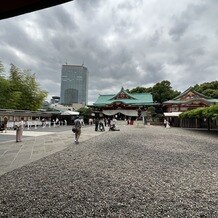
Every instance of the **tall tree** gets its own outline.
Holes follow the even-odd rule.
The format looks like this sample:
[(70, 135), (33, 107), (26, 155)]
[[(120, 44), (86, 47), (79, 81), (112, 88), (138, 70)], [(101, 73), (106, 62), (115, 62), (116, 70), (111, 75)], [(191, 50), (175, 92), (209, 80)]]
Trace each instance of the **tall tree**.
[(172, 99), (180, 94), (181, 93), (172, 89), (171, 84), (168, 80), (163, 80), (162, 82), (158, 83), (153, 86), (152, 91), (153, 99), (155, 102), (162, 103), (165, 101)]
[(171, 84), (169, 81), (165, 80), (164, 81), (157, 83), (152, 87), (147, 88), (143, 87), (137, 87), (131, 90), (130, 89), (130, 93), (140, 93), (147, 92), (152, 94), (154, 102), (162, 103), (163, 102), (167, 100), (169, 100), (179, 95), (180, 93), (181, 92), (172, 89)]
[(43, 102), (47, 95), (47, 92), (40, 89), (39, 85), (36, 80), (34, 75), (32, 75), (30, 71), (22, 71), (18, 68), (15, 65), (11, 64), (10, 72), (9, 74), (9, 78), (7, 79), (0, 77), (0, 108), (15, 109), (26, 110), (24, 109), (33, 110), (37, 110), (41, 107)]
[(10, 91), (10, 82), (6, 79), (4, 77), (0, 76), (0, 108), (11, 108), (9, 107)]
[(31, 74), (31, 71), (29, 70), (23, 72), (22, 81), (23, 85), (24, 84), (21, 88), (22, 93), (23, 97), (21, 102), (19, 103), (21, 104), (23, 109), (32, 110), (36, 110), (40, 108), (41, 107), (44, 100), (47, 95), (47, 92), (41, 90), (38, 83), (37, 82), (34, 74)]
[(22, 78), (22, 74), (21, 70), (17, 67), (15, 65), (11, 64), (10, 73), (9, 71), (9, 76), (10, 90), (9, 97), (7, 103), (8, 103), (8, 107), (14, 109), (22, 109), (21, 103), (23, 98), (22, 93), (22, 88), (24, 84), (23, 83)]
[(2, 76), (2, 74), (4, 71), (4, 67), (0, 59), (0, 76)]

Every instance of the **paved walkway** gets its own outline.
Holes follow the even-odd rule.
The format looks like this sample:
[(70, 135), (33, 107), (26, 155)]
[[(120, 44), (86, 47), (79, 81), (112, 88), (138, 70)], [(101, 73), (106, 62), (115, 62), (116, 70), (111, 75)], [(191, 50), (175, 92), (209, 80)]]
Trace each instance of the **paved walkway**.
[[(46, 129), (41, 128), (29, 130), (25, 130), (23, 134), (23, 142), (17, 143), (15, 141), (15, 131), (11, 130), (8, 130), (7, 133), (0, 133), (0, 175), (1, 175), (25, 165), (29, 163), (40, 159), (54, 153), (62, 150), (70, 146), (73, 146), (74, 139), (74, 135), (71, 130), (73, 128), (70, 126), (65, 127), (64, 125), (63, 127), (53, 128), (44, 128)], [(82, 128), (82, 132), (80, 140), (80, 143), (98, 135), (99, 135), (105, 132), (98, 132), (94, 131), (94, 126), (87, 126)]]

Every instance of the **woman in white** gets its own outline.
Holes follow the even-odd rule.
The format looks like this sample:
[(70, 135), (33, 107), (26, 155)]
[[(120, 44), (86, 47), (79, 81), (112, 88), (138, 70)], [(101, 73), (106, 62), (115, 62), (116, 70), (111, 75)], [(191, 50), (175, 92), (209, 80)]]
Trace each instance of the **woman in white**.
[(21, 118), (21, 119), (18, 123), (17, 121), (15, 125), (16, 129), (16, 142), (21, 142), (22, 140), (24, 125), (24, 121), (23, 120), (25, 119)]

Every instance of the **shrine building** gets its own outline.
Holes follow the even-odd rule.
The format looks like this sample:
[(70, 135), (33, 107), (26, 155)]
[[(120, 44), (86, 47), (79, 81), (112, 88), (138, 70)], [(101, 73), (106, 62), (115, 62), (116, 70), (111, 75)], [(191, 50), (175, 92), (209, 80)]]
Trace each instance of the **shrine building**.
[(179, 126), (179, 114), (181, 114), (183, 112), (194, 109), (206, 107), (216, 104), (218, 104), (218, 99), (212, 99), (194, 90), (193, 87), (190, 87), (178, 96), (171, 100), (170, 100), (163, 102), (163, 106), (164, 112), (165, 110), (164, 116), (170, 120), (173, 126)]
[(122, 87), (120, 91), (116, 94), (99, 95), (99, 96), (95, 103), (93, 103), (93, 108), (103, 114), (107, 116), (113, 116), (118, 114), (120, 119), (137, 117), (140, 115), (144, 116), (143, 115), (147, 107), (155, 105), (152, 95), (149, 93), (130, 93), (128, 92)]

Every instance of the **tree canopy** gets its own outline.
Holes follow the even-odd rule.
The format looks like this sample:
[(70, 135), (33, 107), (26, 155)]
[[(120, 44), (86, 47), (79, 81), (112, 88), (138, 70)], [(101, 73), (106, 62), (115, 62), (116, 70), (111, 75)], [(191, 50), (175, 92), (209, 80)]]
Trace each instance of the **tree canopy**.
[(212, 98), (218, 98), (218, 81), (213, 81), (211, 82), (206, 82), (199, 85), (200, 84), (196, 84), (194, 87), (194, 90), (200, 93), (201, 93), (206, 96)]
[(172, 99), (180, 94), (180, 92), (176, 91), (173, 90), (171, 86), (171, 83), (169, 81), (165, 80), (161, 82), (154, 85), (152, 89), (152, 93), (154, 101), (156, 102), (163, 103), (165, 101)]
[(131, 90), (130, 89), (130, 93), (139, 93), (148, 92), (152, 94), (154, 102), (162, 103), (163, 102), (171, 99), (179, 95), (180, 93), (181, 92), (172, 89), (171, 84), (168, 80), (164, 80), (161, 82), (157, 83), (152, 87), (147, 88), (143, 87), (137, 87)]
[(147, 88), (143, 87), (138, 87), (134, 88), (131, 90), (127, 90), (131, 93), (147, 93), (145, 92), (150, 93), (152, 92), (152, 88), (151, 87)]
[(32, 72), (28, 70), (23, 70), (23, 71), (14, 65), (12, 63), (10, 69), (9, 76), (10, 77), (6, 78), (1, 74), (2, 73), (4, 68), (2, 64), (0, 63), (0, 103), (1, 101), (0, 108), (3, 109), (11, 109), (26, 110), (30, 110), (34, 111), (40, 109), (44, 100), (47, 96), (47, 92), (40, 89), (39, 85), (36, 80), (35, 75), (30, 73)]
[[(146, 93), (144, 92), (150, 93), (152, 94), (154, 102), (162, 103), (163, 102), (174, 98), (180, 94), (181, 92), (172, 89), (171, 84), (168, 80), (164, 80), (162, 81), (157, 83), (152, 87), (144, 88), (146, 87), (137, 87), (130, 90), (127, 90), (131, 93)], [(201, 84), (197, 84), (193, 87), (195, 91), (196, 91), (206, 96), (207, 97), (214, 98), (218, 98), (218, 81), (214, 81), (210, 82), (206, 82)]]
[(4, 67), (1, 61), (0, 62), (0, 77), (4, 71)]
[(88, 121), (91, 116), (92, 116), (93, 110), (94, 109), (84, 106), (86, 107), (83, 107), (78, 110), (77, 110), (80, 114), (81, 117), (82, 115), (85, 123), (86, 123), (90, 122)]

